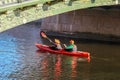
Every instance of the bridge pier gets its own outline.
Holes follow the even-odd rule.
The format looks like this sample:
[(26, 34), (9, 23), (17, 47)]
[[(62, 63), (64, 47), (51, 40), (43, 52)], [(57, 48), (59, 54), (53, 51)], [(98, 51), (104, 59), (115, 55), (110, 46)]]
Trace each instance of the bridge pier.
[[(120, 19), (120, 11), (116, 9), (113, 8), (108, 10), (107, 9), (99, 8), (93, 8), (95, 9), (90, 9), (78, 10), (62, 14), (50, 17), (43, 19), (41, 27), (41, 30), (44, 30), (54, 32), (58, 32), (62, 33), (60, 32), (71, 33), (82, 33), (90, 35), (92, 34), (93, 35), (92, 36), (88, 36), (88, 38), (92, 38), (94, 34), (95, 35), (97, 35), (96, 38), (100, 40), (105, 39), (103, 40), (119, 41), (120, 43), (120, 21), (119, 23)], [(95, 40), (95, 36), (94, 35), (94, 38)], [(104, 39), (103, 37), (104, 35)]]

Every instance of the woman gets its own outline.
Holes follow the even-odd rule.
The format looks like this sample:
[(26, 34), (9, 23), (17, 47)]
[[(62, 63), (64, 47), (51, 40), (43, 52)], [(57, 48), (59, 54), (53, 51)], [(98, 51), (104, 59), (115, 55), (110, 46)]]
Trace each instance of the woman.
[(53, 43), (52, 41), (50, 42), (54, 45), (50, 46), (50, 48), (54, 50), (58, 50), (62, 49), (60, 42), (58, 39), (55, 39)]

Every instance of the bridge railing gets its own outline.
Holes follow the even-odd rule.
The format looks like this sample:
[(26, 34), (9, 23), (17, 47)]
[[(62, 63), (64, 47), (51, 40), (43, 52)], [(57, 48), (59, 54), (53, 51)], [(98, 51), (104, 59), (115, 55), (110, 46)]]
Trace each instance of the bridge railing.
[(0, 0), (0, 12), (3, 12), (9, 10), (14, 10), (18, 8), (22, 8), (28, 6), (37, 5), (38, 4), (42, 4), (46, 2), (52, 1), (54, 0)]
[(0, 6), (5, 6), (15, 4), (24, 2), (29, 1), (33, 1), (31, 0), (1, 0), (0, 2)]

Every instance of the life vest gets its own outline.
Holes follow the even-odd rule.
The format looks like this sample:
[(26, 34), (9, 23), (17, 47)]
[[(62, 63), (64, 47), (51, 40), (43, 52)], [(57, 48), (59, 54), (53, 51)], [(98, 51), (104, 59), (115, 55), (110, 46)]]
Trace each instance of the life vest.
[(77, 46), (75, 44), (73, 47), (73, 51), (77, 51)]

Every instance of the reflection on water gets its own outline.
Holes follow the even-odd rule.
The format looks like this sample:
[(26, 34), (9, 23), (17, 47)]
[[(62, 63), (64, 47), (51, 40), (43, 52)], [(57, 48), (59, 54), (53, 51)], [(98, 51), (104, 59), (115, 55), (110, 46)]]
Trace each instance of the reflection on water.
[(54, 80), (59, 80), (60, 74), (61, 76), (61, 70), (62, 72), (61, 68), (62, 62), (61, 63), (61, 58), (58, 54), (56, 58), (58, 60), (56, 61), (54, 70), (55, 78)]
[(0, 40), (0, 78), (1, 80), (6, 79), (7, 80), (10, 74), (15, 72), (21, 68), (22, 67), (20, 59), (21, 59), (22, 55), (17, 52), (17, 43), (16, 38), (15, 38), (11, 36), (6, 35), (2, 34), (4, 35), (1, 35)]
[[(41, 39), (39, 35), (39, 27), (35, 27), (37, 26), (33, 24), (28, 25), (28, 24), (13, 29), (3, 33), (0, 33), (0, 80), (118, 80), (120, 77), (119, 75), (120, 71), (120, 57), (119, 59), (120, 53), (120, 45), (118, 44), (99, 43), (87, 41), (83, 41), (79, 39), (74, 39), (78, 47), (78, 50), (85, 51), (87, 51), (91, 53), (91, 63), (85, 62), (81, 59), (80, 58), (63, 55), (57, 55), (43, 52), (37, 51), (37, 48), (35, 47), (35, 43), (38, 43), (37, 42), (50, 45), (49, 41), (45, 39)], [(70, 38), (66, 38), (56, 37), (62, 41), (62, 43), (66, 43), (68, 45)], [(52, 39), (54, 39), (54, 37), (49, 37)]]
[(71, 77), (76, 77), (77, 75), (76, 66), (77, 68), (77, 57), (72, 57), (71, 64), (72, 71), (71, 72)]

